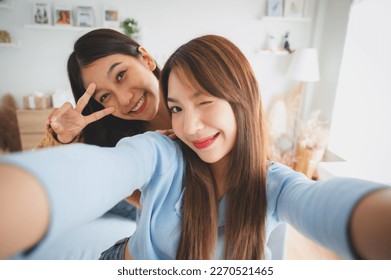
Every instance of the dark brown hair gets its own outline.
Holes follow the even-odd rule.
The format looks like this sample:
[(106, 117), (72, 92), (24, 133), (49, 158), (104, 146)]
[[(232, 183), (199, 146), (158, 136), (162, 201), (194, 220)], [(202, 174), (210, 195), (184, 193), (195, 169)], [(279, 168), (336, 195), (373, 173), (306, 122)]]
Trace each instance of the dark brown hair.
[[(262, 106), (258, 85), (251, 66), (241, 51), (230, 41), (222, 37), (214, 35), (208, 35), (194, 39), (180, 47), (167, 61), (162, 71), (160, 87), (167, 102), (169, 74), (173, 71), (180, 75), (180, 79), (191, 85), (195, 89), (226, 100), (230, 103), (237, 121), (237, 139), (230, 156), (230, 164), (226, 172), (227, 181), (229, 185), (226, 194), (226, 201), (224, 239), (224, 259), (259, 259), (264, 258), (266, 206), (266, 136), (264, 129)], [(180, 242), (177, 254), (177, 259), (211, 259), (216, 248), (218, 233), (218, 204), (215, 183), (208, 165), (204, 162), (188, 147), (182, 143), (182, 147), (186, 163), (185, 186), (186, 186), (183, 204), (183, 225)]]
[[(140, 45), (130, 37), (111, 29), (97, 29), (87, 33), (79, 38), (74, 45), (74, 49), (69, 57), (67, 65), (68, 75), (72, 91), (76, 103), (85, 91), (81, 75), (81, 68), (86, 66), (101, 58), (115, 54), (120, 54), (129, 55), (138, 58), (141, 54), (138, 49)], [(123, 137), (145, 132), (143, 121), (133, 121), (125, 120), (109, 115), (102, 119), (87, 126), (83, 131), (82, 135), (86, 143), (102, 146), (113, 146)], [(95, 100), (91, 99), (83, 111), (83, 115), (87, 115), (105, 108)], [(153, 73), (159, 79), (161, 69), (157, 66)]]

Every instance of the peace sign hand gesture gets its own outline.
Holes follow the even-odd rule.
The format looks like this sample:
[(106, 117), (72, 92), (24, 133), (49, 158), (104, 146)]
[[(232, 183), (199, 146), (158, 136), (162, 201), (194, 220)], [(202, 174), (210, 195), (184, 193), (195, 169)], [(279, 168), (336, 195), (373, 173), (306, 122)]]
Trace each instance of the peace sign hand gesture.
[(72, 104), (68, 102), (64, 103), (60, 108), (54, 110), (48, 118), (47, 122), (53, 130), (57, 135), (57, 140), (64, 144), (72, 142), (81, 132), (87, 125), (100, 119), (114, 112), (115, 108), (113, 107), (109, 107), (99, 111), (93, 113), (87, 116), (82, 115), (82, 111), (88, 103), (94, 92), (96, 87), (97, 86), (93, 83), (88, 86), (86, 91), (80, 98), (77, 103), (75, 108), (73, 108)]

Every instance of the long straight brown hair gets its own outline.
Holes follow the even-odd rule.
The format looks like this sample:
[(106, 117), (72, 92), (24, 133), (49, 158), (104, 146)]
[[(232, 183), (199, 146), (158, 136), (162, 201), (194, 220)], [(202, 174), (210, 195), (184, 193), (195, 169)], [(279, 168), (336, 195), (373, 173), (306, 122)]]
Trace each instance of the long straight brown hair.
[[(192, 40), (180, 47), (167, 61), (162, 71), (160, 86), (164, 97), (167, 101), (169, 75), (173, 71), (179, 75), (181, 80), (190, 85), (199, 92), (212, 95), (227, 100), (230, 104), (236, 117), (238, 130), (236, 142), (230, 154), (230, 163), (226, 171), (227, 185), (224, 237), (224, 259), (260, 259), (264, 257), (265, 236), (266, 202), (266, 140), (263, 121), (262, 105), (258, 85), (251, 67), (244, 55), (233, 43), (222, 37), (214, 35), (207, 35)], [(186, 161), (185, 190), (183, 205), (182, 231), (177, 254), (177, 259), (209, 259), (214, 257), (218, 236), (218, 204), (216, 186), (209, 165), (201, 160), (189, 147), (182, 143), (183, 153)]]

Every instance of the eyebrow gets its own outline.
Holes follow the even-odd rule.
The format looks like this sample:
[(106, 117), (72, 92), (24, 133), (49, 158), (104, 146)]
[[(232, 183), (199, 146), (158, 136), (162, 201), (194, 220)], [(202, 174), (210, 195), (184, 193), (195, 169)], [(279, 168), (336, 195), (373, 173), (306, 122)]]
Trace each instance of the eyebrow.
[(120, 62), (115, 62), (117, 63), (113, 63), (110, 67), (107, 73), (107, 77), (109, 77), (113, 71), (115, 67), (119, 65), (120, 64), (122, 63)]
[[(118, 66), (120, 63), (121, 65), (121, 62), (117, 62), (112, 64), (107, 72), (107, 76), (109, 79), (110, 74), (111, 75), (117, 65)], [(91, 98), (95, 98), (96, 95), (101, 89), (96, 88), (94, 92), (91, 97)]]
[[(202, 95), (203, 95), (203, 94), (199, 92), (195, 92), (190, 98), (191, 99), (195, 99)], [(178, 102), (177, 100), (173, 98), (167, 97), (167, 102)]]

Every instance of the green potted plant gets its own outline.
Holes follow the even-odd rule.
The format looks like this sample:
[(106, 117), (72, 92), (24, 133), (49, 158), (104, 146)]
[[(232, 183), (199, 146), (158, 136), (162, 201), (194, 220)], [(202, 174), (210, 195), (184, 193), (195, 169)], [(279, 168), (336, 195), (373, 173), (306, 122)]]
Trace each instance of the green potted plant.
[(138, 34), (140, 30), (138, 24), (138, 23), (135, 19), (131, 18), (126, 18), (125, 20), (120, 23), (121, 28), (123, 28), (125, 34), (131, 37), (137, 37)]

